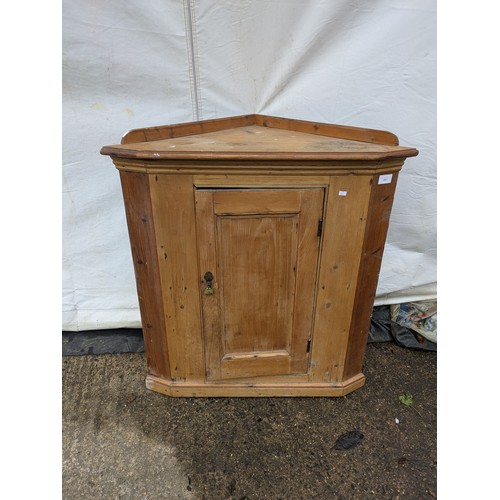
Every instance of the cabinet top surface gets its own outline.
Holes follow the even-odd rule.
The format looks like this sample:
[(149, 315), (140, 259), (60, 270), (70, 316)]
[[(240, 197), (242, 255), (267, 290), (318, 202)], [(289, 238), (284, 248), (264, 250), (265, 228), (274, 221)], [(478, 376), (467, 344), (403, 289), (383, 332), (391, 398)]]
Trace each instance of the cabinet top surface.
[(123, 137), (121, 144), (102, 147), (101, 153), (112, 157), (149, 160), (194, 160), (213, 159), (250, 160), (380, 160), (392, 158), (404, 158), (417, 155), (418, 151), (414, 148), (399, 146), (397, 137), (393, 134), (384, 131), (310, 122), (257, 115), (244, 116), (132, 130)]

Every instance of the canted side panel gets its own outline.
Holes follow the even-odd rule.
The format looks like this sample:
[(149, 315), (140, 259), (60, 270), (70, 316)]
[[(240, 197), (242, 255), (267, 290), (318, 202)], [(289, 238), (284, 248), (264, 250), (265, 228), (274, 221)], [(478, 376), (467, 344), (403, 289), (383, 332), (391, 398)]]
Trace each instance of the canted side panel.
[(147, 174), (133, 173), (121, 171), (120, 175), (125, 207), (139, 302), (148, 370), (150, 374), (159, 377), (170, 377), (162, 295), (156, 251), (155, 236), (149, 188), (149, 179)]
[(394, 197), (398, 173), (393, 173), (390, 183), (379, 184), (380, 175), (374, 175), (373, 179), (365, 239), (363, 246), (362, 258), (353, 310), (352, 321), (343, 379), (346, 379), (361, 372), (366, 346), (372, 312), (386, 238)]
[(173, 380), (204, 380), (203, 349), (201, 329), (200, 284), (199, 279), (194, 200), (194, 191), (191, 176), (177, 175), (158, 175), (150, 174), (150, 188), (156, 235), (156, 248), (163, 301), (171, 375)]
[(354, 304), (367, 216), (371, 185), (371, 177), (359, 176), (336, 176), (331, 178), (327, 199), (326, 212), (323, 227), (323, 235), (313, 338), (310, 367), (311, 382), (337, 382), (343, 371), (352, 319), (352, 309)]

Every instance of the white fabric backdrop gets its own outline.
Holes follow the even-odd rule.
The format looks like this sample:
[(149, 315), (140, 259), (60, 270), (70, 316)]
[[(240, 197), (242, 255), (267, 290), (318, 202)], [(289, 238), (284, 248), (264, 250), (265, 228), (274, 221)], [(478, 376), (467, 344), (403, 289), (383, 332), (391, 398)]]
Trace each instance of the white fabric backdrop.
[(408, 159), (400, 175), (377, 293), (377, 305), (436, 297), (436, 0), (240, 0), (169, 0), (131, 1), (63, 0), (63, 330), (83, 330), (141, 326), (119, 177), (109, 158), (98, 154), (102, 145), (118, 143), (123, 133), (132, 128), (254, 113), (389, 130), (399, 136), (401, 144), (419, 148), (420, 156)]

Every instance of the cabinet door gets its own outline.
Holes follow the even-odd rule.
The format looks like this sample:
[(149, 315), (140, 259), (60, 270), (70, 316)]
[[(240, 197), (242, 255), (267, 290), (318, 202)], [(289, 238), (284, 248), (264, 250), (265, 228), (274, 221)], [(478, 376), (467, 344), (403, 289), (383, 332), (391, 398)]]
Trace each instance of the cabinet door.
[[(206, 371), (207, 380), (307, 373), (311, 337), (319, 248), (318, 223), (322, 220), (324, 189), (283, 189), (195, 190), (196, 215)], [(207, 271), (214, 276), (210, 288), (205, 277)]]

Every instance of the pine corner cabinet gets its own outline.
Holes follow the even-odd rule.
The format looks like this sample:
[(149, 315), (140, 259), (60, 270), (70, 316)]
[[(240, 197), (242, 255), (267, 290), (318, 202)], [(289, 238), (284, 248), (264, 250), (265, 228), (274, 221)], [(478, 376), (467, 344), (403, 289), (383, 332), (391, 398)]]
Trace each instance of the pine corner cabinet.
[(146, 382), (149, 389), (172, 396), (342, 396), (364, 385), (362, 366), (380, 267), (398, 173), (406, 158), (419, 154), (415, 148), (399, 146), (397, 136), (384, 131), (257, 115), (242, 116), (131, 130), (122, 137), (121, 144), (102, 147), (101, 153), (110, 156), (120, 173), (138, 293), (148, 370)]

